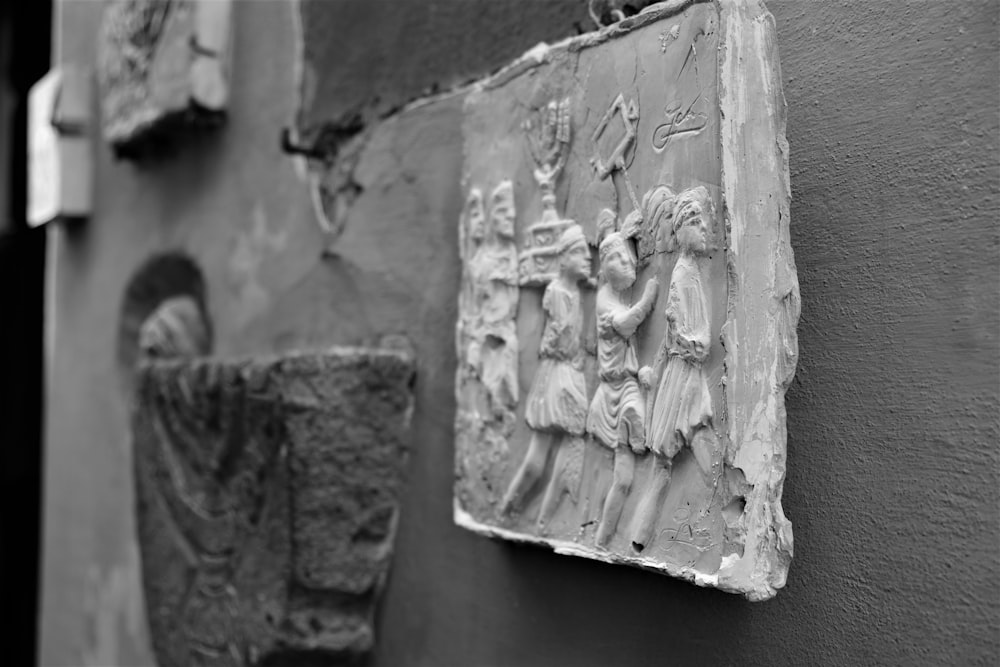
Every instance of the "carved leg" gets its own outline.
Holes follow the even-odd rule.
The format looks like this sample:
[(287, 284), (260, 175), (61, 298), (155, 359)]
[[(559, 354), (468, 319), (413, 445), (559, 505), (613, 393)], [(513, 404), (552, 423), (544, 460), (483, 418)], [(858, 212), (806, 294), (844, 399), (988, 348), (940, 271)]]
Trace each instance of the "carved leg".
[(669, 485), (672, 469), (672, 459), (666, 459), (657, 455), (654, 462), (653, 476), (637, 510), (633, 529), (632, 546), (636, 551), (640, 552), (651, 543), (652, 533), (659, 518), (659, 514), (665, 491)]
[(568, 493), (575, 502), (578, 494), (582, 473), (584, 446), (584, 440), (578, 436), (567, 436), (558, 443), (556, 453), (553, 474), (547, 486), (538, 520), (538, 526), (539, 532), (544, 534), (546, 525), (556, 510), (563, 496)]
[(532, 435), (528, 450), (503, 499), (501, 506), (501, 513), (505, 514), (510, 512), (516, 504), (520, 504), (523, 496), (533, 488), (544, 472), (546, 463), (551, 446), (551, 439), (549, 435), (532, 430)]
[(596, 536), (597, 546), (606, 547), (617, 527), (622, 511), (633, 481), (635, 462), (635, 455), (629, 446), (623, 443), (615, 451), (614, 459), (613, 480), (604, 505), (603, 512)]

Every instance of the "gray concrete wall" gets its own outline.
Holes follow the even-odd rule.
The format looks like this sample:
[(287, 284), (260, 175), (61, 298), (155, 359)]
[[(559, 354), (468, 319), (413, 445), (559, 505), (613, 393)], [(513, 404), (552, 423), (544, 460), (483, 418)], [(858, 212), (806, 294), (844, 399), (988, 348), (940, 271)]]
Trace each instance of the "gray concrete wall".
[[(1000, 426), (1000, 310), (998, 304), (1000, 169), (998, 7), (989, 0), (941, 3), (775, 1), (791, 146), (792, 232), (803, 302), (798, 375), (788, 396), (788, 474), (783, 505), (795, 528), (796, 552), (785, 591), (763, 605), (646, 573), (486, 540), (451, 524), (453, 331), (458, 272), (456, 242), (461, 158), (457, 101), (393, 114), (405, 101), (486, 73), (541, 39), (556, 40), (587, 24), (584, 0), (479, 2), (482, 12), (461, 9), (457, 0), (390, 2), (339, 1), (306, 3), (303, 23), (291, 1), (237, 4), (232, 114), (226, 130), (156, 164), (114, 163), (106, 146), (99, 146), (97, 210), (88, 224), (50, 229), (45, 530), (41, 662), (45, 665), (150, 665), (134, 537), (128, 411), (115, 356), (123, 289), (138, 266), (155, 252), (180, 249), (200, 263), (206, 279), (218, 355), (240, 355), (364, 341), (385, 333), (409, 333), (420, 357), (413, 451), (393, 573), (381, 607), (375, 665), (833, 664), (986, 664), (1000, 655)], [(363, 187), (338, 244), (325, 253), (300, 167), (278, 149), (280, 128), (298, 122), (307, 138), (355, 114), (374, 131), (361, 178)], [(61, 3), (60, 59), (93, 59), (99, 2)], [(296, 86), (297, 59), (304, 53), (307, 85), (303, 107)]]

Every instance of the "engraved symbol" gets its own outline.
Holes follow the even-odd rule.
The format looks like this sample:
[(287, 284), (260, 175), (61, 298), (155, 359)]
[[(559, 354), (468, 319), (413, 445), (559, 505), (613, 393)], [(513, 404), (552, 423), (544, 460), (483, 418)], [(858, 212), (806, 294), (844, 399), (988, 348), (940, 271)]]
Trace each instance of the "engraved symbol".
[[(638, 104), (633, 100), (626, 101), (623, 94), (619, 94), (612, 103), (597, 126), (592, 136), (592, 140), (597, 146), (597, 150), (591, 159), (591, 163), (595, 169), (599, 178), (603, 180), (616, 171), (620, 172), (625, 182), (627, 191), (632, 202), (634, 210), (640, 210), (640, 204), (627, 174), (627, 154), (634, 144), (637, 133), (637, 126), (639, 115)], [(621, 119), (624, 130), (624, 134), (607, 157), (602, 156), (600, 150), (600, 141), (616, 116)]]
[[(676, 79), (676, 90), (690, 89), (692, 82), (698, 93), (689, 103), (678, 99), (668, 103), (664, 110), (667, 121), (655, 127), (652, 138), (652, 147), (656, 153), (662, 153), (672, 137), (698, 134), (707, 124), (708, 116), (704, 106), (704, 89), (701, 85), (698, 67), (696, 46), (693, 41), (679, 70)], [(661, 52), (665, 52), (668, 41), (661, 34)], [(693, 38), (696, 39), (704, 33), (700, 32)]]
[(603, 180), (615, 169), (625, 170), (626, 164), (625, 155), (634, 142), (637, 130), (637, 123), (639, 115), (637, 103), (633, 100), (625, 101), (623, 94), (619, 94), (612, 103), (595, 130), (592, 139), (596, 144), (608, 129), (613, 119), (616, 115), (621, 119), (624, 129), (624, 134), (607, 158), (603, 158), (598, 151), (591, 160), (599, 176)]

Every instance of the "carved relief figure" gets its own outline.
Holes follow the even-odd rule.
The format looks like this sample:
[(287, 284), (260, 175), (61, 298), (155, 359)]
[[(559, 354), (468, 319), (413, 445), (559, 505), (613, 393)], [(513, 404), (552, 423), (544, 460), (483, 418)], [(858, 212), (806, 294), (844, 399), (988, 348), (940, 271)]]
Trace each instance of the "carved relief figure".
[(481, 376), (489, 394), (491, 406), (495, 414), (513, 415), (518, 399), (517, 366), (518, 347), (515, 322), (519, 296), (517, 251), (515, 241), (514, 221), (515, 213), (512, 182), (506, 179), (493, 191), (486, 240), (476, 261), (475, 269), (480, 287), (477, 297), (476, 311), (481, 319)]
[(526, 400), (525, 419), (532, 431), (528, 450), (502, 501), (501, 512), (510, 512), (536, 484), (542, 476), (551, 450), (557, 449), (554, 470), (544, 497), (538, 521), (541, 529), (554, 512), (563, 494), (568, 493), (575, 497), (579, 484), (588, 405), (583, 367), (583, 352), (581, 340), (583, 316), (579, 283), (589, 279), (591, 268), (590, 250), (580, 225), (573, 223), (561, 235), (557, 244), (560, 273), (545, 289), (542, 304), (546, 316), (539, 352), (540, 362)]
[(463, 302), (459, 333), (461, 342), (465, 345), (465, 359), (470, 373), (481, 379), (487, 391), (491, 412), (507, 421), (512, 421), (518, 398), (517, 371), (517, 341), (515, 320), (519, 295), (517, 253), (514, 228), (515, 213), (512, 183), (508, 180), (497, 186), (491, 196), (490, 214), (487, 219), (481, 190), (474, 188), (470, 191), (461, 231), (461, 248), (467, 276), (462, 295)]
[[(645, 452), (645, 401), (637, 380), (638, 363), (632, 335), (648, 316), (655, 302), (658, 285), (656, 277), (647, 281), (642, 296), (634, 306), (628, 306), (625, 293), (636, 280), (636, 256), (630, 241), (638, 231), (639, 211), (633, 211), (626, 219), (622, 231), (612, 231), (602, 238), (599, 249), (601, 283), (596, 297), (597, 347), (599, 385), (590, 405), (586, 429), (598, 442), (614, 450), (614, 469), (612, 486), (606, 499), (597, 533), (598, 546), (606, 546), (616, 528), (628, 493), (631, 487), (635, 464), (635, 454)], [(605, 208), (599, 216), (598, 225), (599, 232), (614, 228), (616, 214)]]
[(647, 399), (647, 445), (656, 458), (651, 482), (638, 508), (633, 533), (633, 547), (640, 552), (649, 544), (663, 498), (671, 476), (673, 457), (686, 445), (690, 447), (697, 437), (712, 437), (713, 408), (703, 366), (710, 349), (710, 325), (708, 303), (697, 259), (708, 252), (711, 203), (708, 192), (704, 187), (696, 187), (678, 194), (670, 217), (667, 250), (679, 250), (680, 254), (671, 274), (666, 311), (667, 329), (652, 368), (644, 367), (639, 373), (640, 381), (648, 387), (656, 386)]
[(460, 295), (460, 310), (461, 316), (458, 323), (458, 340), (464, 354), (458, 355), (464, 360), (471, 371), (478, 369), (480, 352), (479, 345), (475, 338), (474, 331), (477, 319), (475, 305), (479, 301), (480, 283), (473, 274), (486, 233), (485, 212), (482, 191), (478, 188), (471, 188), (459, 227), (460, 237), (459, 249), (463, 265), (464, 278)]

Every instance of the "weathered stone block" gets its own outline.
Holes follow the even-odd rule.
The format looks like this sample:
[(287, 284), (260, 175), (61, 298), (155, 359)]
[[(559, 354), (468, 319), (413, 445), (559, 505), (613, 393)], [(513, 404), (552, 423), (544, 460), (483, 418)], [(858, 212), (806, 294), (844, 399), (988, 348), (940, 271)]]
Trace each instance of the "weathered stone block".
[(158, 150), (192, 129), (217, 126), (223, 121), (228, 97), (228, 47), (230, 24), (231, 0), (111, 0), (105, 9), (99, 46), (99, 77), (102, 89), (102, 123), (105, 138), (119, 156), (133, 157)]
[(374, 609), (389, 569), (407, 457), (407, 431), (412, 405), (413, 361), (406, 353), (336, 347), (328, 352), (233, 362), (210, 359), (145, 361), (139, 366), (133, 424), (140, 541), (146, 602), (154, 649), (160, 666), (282, 664), (348, 660), (372, 648)]
[(798, 288), (788, 231), (789, 196), (785, 116), (772, 17), (757, 0), (674, 1), (657, 4), (600, 32), (538, 48), (472, 89), (465, 102), (466, 208), (459, 226), (463, 273), (458, 322), (456, 522), (481, 533), (551, 546), (556, 551), (653, 569), (760, 600), (783, 586), (792, 552), (791, 526), (780, 506), (785, 467), (784, 395), (797, 361)]

